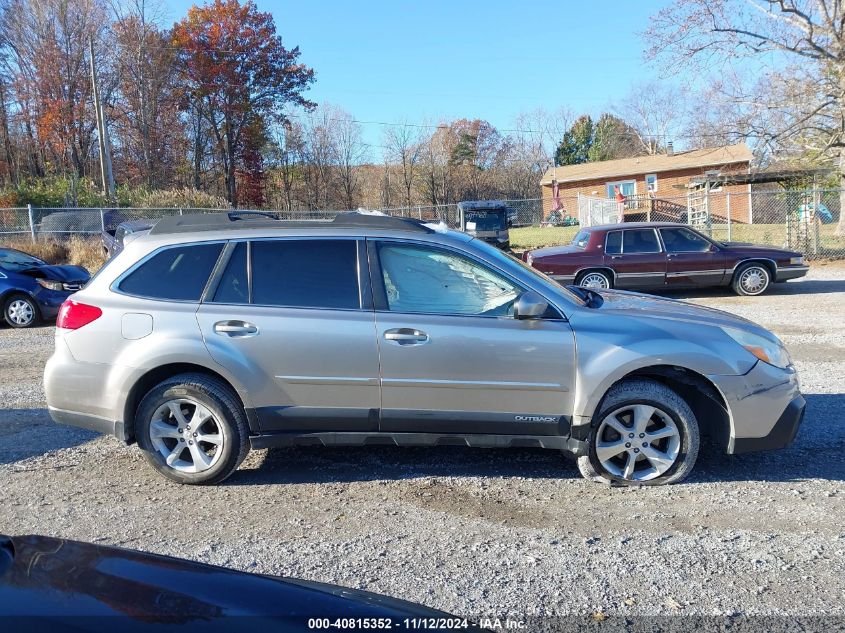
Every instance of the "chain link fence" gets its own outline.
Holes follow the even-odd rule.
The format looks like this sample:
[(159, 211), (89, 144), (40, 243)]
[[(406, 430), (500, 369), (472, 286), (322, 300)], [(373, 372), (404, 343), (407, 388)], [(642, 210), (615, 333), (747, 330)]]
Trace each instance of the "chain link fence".
[[(840, 216), (840, 190), (815, 190), (733, 192), (717, 190), (691, 192), (686, 194), (653, 196), (630, 196), (623, 203), (601, 198), (596, 200), (603, 205), (616, 205), (625, 221), (665, 221), (689, 224), (719, 241), (745, 242), (800, 250), (809, 258), (845, 258), (845, 236), (837, 233)], [(121, 222), (146, 219), (153, 220), (170, 215), (230, 211), (226, 209), (150, 208), (40, 208), (30, 207), (0, 209), (0, 237), (61, 240), (73, 236), (95, 236), (104, 231), (113, 231)], [(505, 201), (511, 209), (512, 241), (516, 248), (561, 244), (569, 241), (587, 216), (579, 215), (579, 197), (560, 196), (555, 198), (514, 200)], [(376, 209), (386, 214), (432, 222), (443, 222), (452, 227), (458, 227), (457, 204), (437, 205)], [(340, 211), (271, 211), (281, 219), (331, 219)]]

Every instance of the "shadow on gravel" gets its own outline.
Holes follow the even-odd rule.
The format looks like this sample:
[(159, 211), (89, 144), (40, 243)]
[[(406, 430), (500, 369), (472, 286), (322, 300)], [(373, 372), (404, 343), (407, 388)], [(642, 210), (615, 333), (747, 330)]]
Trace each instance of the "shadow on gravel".
[[(845, 280), (817, 280), (813, 279), (772, 284), (768, 290), (761, 296), (781, 296), (815, 294), (845, 293)], [(707, 287), (707, 288), (654, 291), (650, 293), (672, 299), (687, 299), (728, 297), (741, 298), (727, 287)]]
[[(408, 448), (370, 446), (338, 448), (304, 447), (269, 449), (261, 465), (256, 469), (239, 471), (221, 485), (262, 485), (278, 483), (320, 483), (407, 479), (425, 477), (471, 477), (547, 479), (567, 479), (580, 477), (573, 462), (554, 451), (539, 449), (478, 449), (454, 447)], [(739, 481), (787, 482), (808, 479), (845, 481), (845, 394), (806, 394), (807, 412), (794, 444), (782, 450), (733, 456), (707, 452), (705, 446), (688, 484)]]
[(51, 451), (78, 446), (98, 437), (98, 433), (54, 423), (45, 408), (32, 408), (30, 409), (0, 409), (0, 464), (9, 464), (44, 454)]
[(257, 485), (279, 483), (320, 483), (410, 479), (425, 477), (472, 477), (550, 479), (575, 478), (579, 476), (574, 464), (556, 451), (540, 449), (483, 449), (445, 446), (422, 448), (409, 448), (390, 446), (368, 446), (364, 447), (305, 447), (269, 449), (261, 465), (255, 470), (240, 470), (220, 485)]

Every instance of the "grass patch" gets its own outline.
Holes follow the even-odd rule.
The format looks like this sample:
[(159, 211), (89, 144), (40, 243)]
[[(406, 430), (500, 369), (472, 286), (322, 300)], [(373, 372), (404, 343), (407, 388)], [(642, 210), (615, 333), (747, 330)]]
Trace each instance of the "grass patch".
[(73, 237), (65, 241), (43, 240), (32, 242), (30, 238), (8, 238), (0, 240), (0, 246), (13, 248), (27, 253), (45, 261), (49, 264), (70, 264), (84, 267), (92, 274), (101, 268), (106, 259), (100, 239), (96, 238), (89, 238)]

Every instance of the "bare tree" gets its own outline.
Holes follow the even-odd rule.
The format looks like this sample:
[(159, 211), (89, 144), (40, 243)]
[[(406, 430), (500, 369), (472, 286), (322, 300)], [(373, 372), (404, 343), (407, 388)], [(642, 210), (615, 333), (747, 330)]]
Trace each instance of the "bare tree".
[(630, 126), (629, 131), (633, 137), (626, 141), (633, 141), (638, 144), (640, 153), (652, 155), (662, 150), (669, 141), (677, 140), (684, 132), (688, 112), (687, 87), (653, 81), (634, 85), (625, 97), (613, 109), (615, 113)]
[(360, 126), (349, 113), (339, 108), (335, 108), (333, 112), (333, 119), (330, 129), (331, 143), (337, 171), (337, 178), (343, 197), (343, 203), (346, 209), (353, 209), (357, 207), (356, 200), (358, 188), (358, 173), (366, 154), (366, 147), (363, 143)]
[(406, 123), (387, 127), (384, 135), (385, 151), (385, 160), (390, 161), (400, 167), (405, 196), (406, 207), (412, 207), (412, 193), (418, 174), (418, 168), (423, 152), (420, 133), (421, 128)]
[[(815, 157), (824, 157), (837, 162), (841, 189), (840, 206), (845, 211), (845, 28), (845, 8), (842, 0), (677, 0), (656, 15), (646, 35), (649, 46), (647, 54), (652, 59), (659, 58), (676, 68), (688, 68), (693, 64), (702, 69), (711, 69), (726, 62), (745, 66), (757, 81), (731, 86), (735, 91), (725, 97), (742, 105), (751, 125), (750, 134), (771, 149), (797, 147)], [(836, 234), (845, 235), (845, 213), (841, 213)]]

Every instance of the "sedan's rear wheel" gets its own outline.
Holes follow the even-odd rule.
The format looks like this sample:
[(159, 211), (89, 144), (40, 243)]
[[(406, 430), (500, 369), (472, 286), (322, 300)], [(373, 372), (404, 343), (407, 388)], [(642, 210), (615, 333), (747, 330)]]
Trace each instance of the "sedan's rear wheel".
[(146, 459), (157, 471), (173, 481), (188, 484), (217, 484), (232, 474), (243, 460), (249, 450), (245, 413), (236, 395), (228, 385), (215, 378), (199, 374), (183, 374), (164, 381), (149, 391), (139, 405), (136, 420), (136, 439)]
[(580, 276), (577, 283), (578, 286), (586, 288), (599, 289), (610, 289), (612, 286), (612, 281), (611, 277), (607, 272), (601, 271), (588, 271)]
[(4, 303), (3, 315), (8, 325), (14, 328), (24, 328), (33, 326), (38, 322), (39, 316), (38, 308), (33, 299), (25, 295), (20, 294), (9, 297)]
[(699, 449), (699, 431), (695, 416), (685, 401), (675, 392), (663, 384), (648, 380), (633, 380), (616, 384), (608, 393), (595, 420), (589, 440), (589, 453), (578, 459), (579, 470), (585, 478), (607, 483), (611, 482), (626, 485), (658, 485), (678, 482), (685, 478), (693, 468)]

